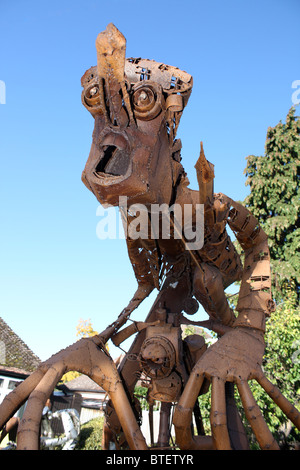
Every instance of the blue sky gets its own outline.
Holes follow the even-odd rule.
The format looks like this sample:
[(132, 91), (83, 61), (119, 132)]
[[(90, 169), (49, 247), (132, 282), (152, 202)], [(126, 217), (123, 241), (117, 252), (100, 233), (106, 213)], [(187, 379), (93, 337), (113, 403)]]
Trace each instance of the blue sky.
[[(112, 21), (127, 38), (127, 56), (150, 58), (180, 67), (194, 76), (193, 92), (180, 124), (178, 135), (183, 144), (183, 162), (193, 189), (197, 188), (194, 166), (202, 139), (207, 158), (215, 165), (215, 190), (241, 201), (248, 193), (243, 173), (247, 155), (263, 155), (267, 128), (283, 120), (292, 104), (292, 82), (300, 79), (299, 18), (300, 0), (208, 1), (199, 0), (166, 2), (155, 0), (148, 2), (109, 0), (74, 1), (0, 0), (0, 78), (6, 86), (6, 104), (0, 104), (0, 315), (22, 338), (38, 356), (44, 359), (75, 341), (76, 326), (80, 318), (90, 318), (95, 329), (100, 331), (118, 315), (136, 290), (136, 281), (128, 259), (124, 240), (99, 240), (96, 235), (98, 202), (81, 182), (81, 173), (88, 157), (94, 121), (81, 104), (80, 78), (89, 67), (96, 64), (95, 38)], [(156, 296), (152, 296), (133, 317), (143, 319)]]

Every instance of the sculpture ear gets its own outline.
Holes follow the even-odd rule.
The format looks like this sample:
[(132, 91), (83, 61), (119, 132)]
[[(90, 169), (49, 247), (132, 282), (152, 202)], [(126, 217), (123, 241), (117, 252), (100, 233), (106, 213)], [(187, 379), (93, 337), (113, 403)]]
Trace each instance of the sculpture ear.
[(185, 175), (184, 169), (181, 163), (173, 159), (172, 159), (171, 163), (172, 167), (172, 180), (173, 186), (177, 186), (183, 175)]
[(180, 162), (181, 160), (181, 150), (182, 146), (181, 139), (176, 139), (174, 142), (172, 149), (172, 157), (174, 161)]
[(98, 80), (97, 72), (97, 68), (98, 67), (94, 66), (88, 69), (81, 78), (81, 85), (83, 88), (89, 84), (90, 82), (91, 81), (95, 79)]
[(180, 139), (176, 139), (171, 150), (171, 157), (172, 173), (172, 180), (173, 186), (176, 186), (181, 178), (182, 175), (185, 174), (184, 169), (181, 163), (181, 152), (182, 144)]

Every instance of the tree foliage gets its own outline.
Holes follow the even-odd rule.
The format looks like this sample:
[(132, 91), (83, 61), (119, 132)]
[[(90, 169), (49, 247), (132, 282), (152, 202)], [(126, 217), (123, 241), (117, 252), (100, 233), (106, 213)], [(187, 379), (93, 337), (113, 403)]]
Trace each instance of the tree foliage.
[(94, 330), (90, 319), (86, 320), (82, 319), (80, 319), (76, 328), (77, 332), (76, 331), (76, 335), (79, 339), (84, 338), (91, 337), (98, 334), (98, 332)]
[[(263, 361), (264, 372), (269, 378), (284, 394), (289, 401), (295, 406), (299, 408), (300, 399), (300, 309), (295, 291), (292, 285), (285, 291), (285, 299), (277, 308), (276, 312), (273, 313), (266, 325), (266, 349)], [(264, 414), (269, 413), (269, 427), (274, 434), (280, 441), (280, 434), (284, 433), (288, 441), (296, 438), (300, 442), (300, 432), (291, 428), (287, 419), (280, 409), (274, 404), (270, 398), (257, 387), (256, 396), (258, 400), (262, 400), (264, 407)]]
[(248, 155), (245, 173), (247, 177), (246, 184), (250, 186), (251, 192), (244, 202), (251, 212), (259, 221), (269, 238), (269, 243), (272, 266), (273, 294), (276, 300), (280, 301), (284, 296), (285, 287), (292, 281), (299, 298), (300, 290), (300, 229), (299, 210), (300, 206), (299, 189), (300, 163), (300, 119), (295, 114), (295, 109), (293, 106), (288, 112), (285, 123), (280, 122), (274, 127), (268, 127), (264, 156)]

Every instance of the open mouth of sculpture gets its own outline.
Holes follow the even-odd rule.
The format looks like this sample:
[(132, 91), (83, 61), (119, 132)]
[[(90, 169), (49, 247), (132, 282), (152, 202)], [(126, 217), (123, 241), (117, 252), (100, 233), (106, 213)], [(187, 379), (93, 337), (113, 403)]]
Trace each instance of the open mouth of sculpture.
[(121, 140), (119, 136), (113, 136), (113, 138), (105, 139), (100, 148), (100, 153), (98, 161), (94, 169), (94, 173), (96, 177), (100, 178), (125, 177), (128, 173), (130, 169), (130, 155), (127, 144)]
[(127, 153), (121, 150), (117, 147), (112, 145), (108, 145), (103, 150), (103, 155), (97, 165), (95, 169), (96, 175), (100, 174), (102, 176), (124, 176), (127, 172), (130, 163), (129, 156)]

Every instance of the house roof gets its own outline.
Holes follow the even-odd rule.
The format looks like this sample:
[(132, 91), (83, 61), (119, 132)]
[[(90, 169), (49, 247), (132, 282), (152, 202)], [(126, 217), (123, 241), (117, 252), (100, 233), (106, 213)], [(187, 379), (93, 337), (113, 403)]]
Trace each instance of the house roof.
[(8, 367), (0, 365), (0, 376), (12, 377), (15, 378), (22, 379), (26, 379), (30, 374), (30, 372), (26, 371), (25, 370), (13, 367)]
[(92, 392), (103, 392), (103, 389), (91, 379), (87, 376), (83, 374), (70, 381), (63, 384), (64, 385), (59, 388), (63, 388), (73, 392), (77, 391)]
[(41, 361), (25, 343), (7, 324), (0, 316), (0, 365), (1, 369), (17, 368), (19, 370), (30, 373), (38, 367)]

